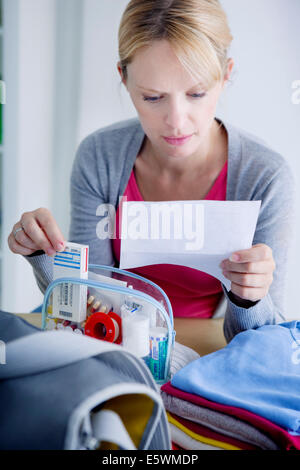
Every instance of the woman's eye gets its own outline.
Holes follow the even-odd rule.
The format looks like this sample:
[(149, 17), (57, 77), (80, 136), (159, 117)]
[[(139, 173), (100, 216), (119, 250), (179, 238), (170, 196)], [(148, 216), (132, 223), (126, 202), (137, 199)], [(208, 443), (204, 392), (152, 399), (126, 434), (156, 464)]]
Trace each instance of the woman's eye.
[[(149, 97), (145, 96), (143, 97), (144, 101), (147, 101), (153, 103), (157, 102), (163, 97)], [(204, 92), (202, 93), (196, 93), (189, 96), (196, 99), (198, 98), (202, 98), (206, 96), (206, 93)]]
[(197, 94), (190, 95), (194, 98), (203, 98), (206, 94), (204, 91), (203, 93)]
[(157, 101), (161, 98), (159, 97), (144, 97), (144, 101), (156, 102)]

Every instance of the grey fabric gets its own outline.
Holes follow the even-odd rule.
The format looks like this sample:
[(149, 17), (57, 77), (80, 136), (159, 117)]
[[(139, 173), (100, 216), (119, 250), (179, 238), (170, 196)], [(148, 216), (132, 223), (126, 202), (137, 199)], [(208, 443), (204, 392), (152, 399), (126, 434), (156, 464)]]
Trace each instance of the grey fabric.
[[(40, 450), (63, 449), (66, 432), (66, 426), (73, 410), (78, 404), (97, 388), (103, 389), (113, 384), (132, 380), (128, 377), (114, 374), (111, 370), (96, 359), (88, 359), (76, 364), (72, 364), (54, 371), (48, 371), (23, 378), (0, 381), (1, 410), (0, 431), (0, 449), (13, 449), (26, 450), (31, 449)], [(26, 432), (23, 425), (26, 424)]]
[(278, 450), (278, 447), (276, 443), (266, 435), (254, 427), (245, 422), (231, 416), (203, 407), (194, 404), (170, 395), (165, 392), (161, 392), (161, 396), (165, 406), (166, 410), (178, 416), (202, 425), (212, 430), (250, 444), (257, 446), (264, 450)]
[(38, 450), (63, 449), (72, 433), (72, 449), (81, 449), (81, 425), (92, 409), (102, 405), (107, 400), (125, 394), (141, 394), (149, 396), (153, 401), (152, 415), (148, 421), (141, 443), (143, 449), (144, 442), (148, 449), (163, 450), (170, 449), (170, 438), (166, 413), (155, 383), (148, 368), (142, 361), (119, 346), (85, 336), (79, 336), (66, 332), (52, 331), (44, 332), (33, 328), (30, 335), (27, 329), (22, 337), (19, 325), (24, 328), (24, 321), (11, 314), (0, 314), (0, 320), (5, 317), (5, 326), (7, 331), (16, 329), (15, 339), (6, 342), (6, 364), (0, 367), (0, 449)]
[[(291, 244), (294, 227), (295, 201), (295, 181), (289, 166), (283, 157), (268, 147), (259, 140), (227, 122), (216, 119), (226, 127), (228, 135), (228, 157), (227, 200), (261, 200), (262, 204), (254, 238), (253, 244), (264, 243), (271, 247), (276, 265), (273, 282), (267, 296), (246, 308), (239, 307), (231, 300), (225, 287), (223, 289), (227, 302), (224, 323), (224, 333), (227, 341), (231, 340), (233, 336), (244, 330), (259, 327), (265, 324), (274, 324), (285, 320), (285, 295), (289, 248)], [(114, 257), (110, 238), (102, 240), (97, 237), (97, 225), (104, 216), (97, 215), (97, 208), (102, 204), (111, 204), (116, 210), (119, 203), (119, 197), (123, 195), (136, 159), (145, 137), (142, 127), (138, 119), (134, 118), (114, 124), (93, 132), (82, 141), (78, 149), (74, 163), (71, 178), (71, 224), (68, 240), (75, 242), (90, 245), (90, 263), (108, 265), (112, 266), (116, 264)], [(40, 289), (44, 292), (52, 277), (52, 259), (45, 255), (25, 257), (32, 266)]]
[[(28, 335), (9, 342), (6, 347), (7, 360), (7, 364), (0, 369), (0, 379), (14, 378), (37, 373), (48, 371), (87, 359), (98, 354), (107, 352), (116, 360), (115, 354), (121, 354), (124, 361), (123, 366), (123, 370), (126, 366), (126, 356), (130, 356), (142, 368), (143, 372), (151, 382), (155, 385), (149, 370), (145, 366), (143, 361), (133, 356), (120, 346), (116, 344), (98, 340), (85, 335), (74, 335), (70, 332), (53, 330), (51, 331), (40, 331), (33, 335), (28, 340)], [(18, 360), (22, 356), (22, 361)]]
[(17, 316), (7, 312), (0, 311), (0, 339), (6, 343), (10, 341), (14, 340), (41, 330), (34, 326)]

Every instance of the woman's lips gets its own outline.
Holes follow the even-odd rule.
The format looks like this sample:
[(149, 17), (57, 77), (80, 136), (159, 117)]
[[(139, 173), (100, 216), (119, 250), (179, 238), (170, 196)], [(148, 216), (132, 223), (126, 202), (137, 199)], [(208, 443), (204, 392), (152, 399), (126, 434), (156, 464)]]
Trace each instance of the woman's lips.
[(193, 136), (191, 135), (180, 138), (172, 137), (163, 137), (166, 142), (172, 145), (179, 146), (184, 144)]

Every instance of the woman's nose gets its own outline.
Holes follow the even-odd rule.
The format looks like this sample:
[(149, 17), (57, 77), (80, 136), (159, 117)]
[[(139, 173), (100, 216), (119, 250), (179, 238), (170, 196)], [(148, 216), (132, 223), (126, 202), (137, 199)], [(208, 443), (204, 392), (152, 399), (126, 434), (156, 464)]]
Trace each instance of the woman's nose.
[(177, 100), (173, 100), (168, 103), (166, 112), (165, 121), (166, 123), (170, 128), (179, 130), (179, 132), (184, 130), (184, 126), (186, 119), (186, 110), (184, 105), (178, 98)]

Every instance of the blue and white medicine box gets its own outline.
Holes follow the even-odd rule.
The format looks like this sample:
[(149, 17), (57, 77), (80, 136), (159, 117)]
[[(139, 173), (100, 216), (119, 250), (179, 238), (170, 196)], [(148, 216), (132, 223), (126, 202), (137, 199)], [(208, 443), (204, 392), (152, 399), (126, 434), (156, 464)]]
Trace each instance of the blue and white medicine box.
[[(70, 283), (62, 283), (53, 289), (53, 304), (52, 317), (68, 320), (74, 322), (81, 322), (86, 319), (87, 309), (87, 286)], [(66, 243), (65, 251), (57, 253), (54, 258), (53, 271), (53, 280), (65, 277), (74, 277), (84, 279), (88, 279), (88, 255), (89, 249), (88, 245), (83, 245), (70, 242)]]

